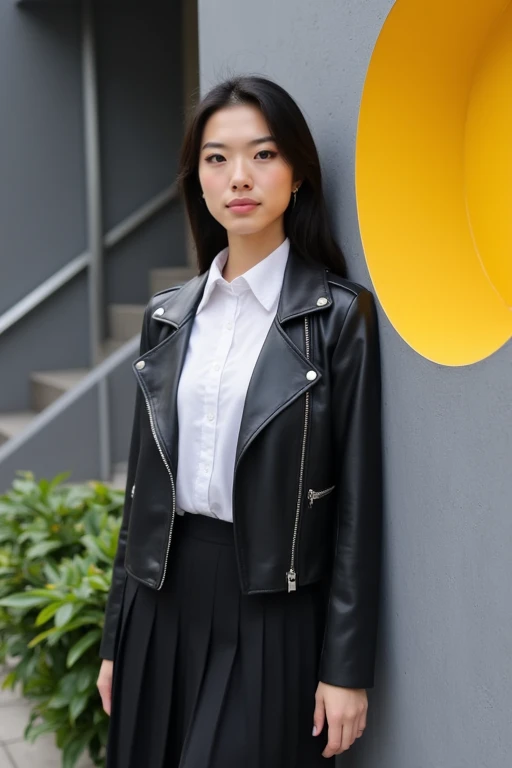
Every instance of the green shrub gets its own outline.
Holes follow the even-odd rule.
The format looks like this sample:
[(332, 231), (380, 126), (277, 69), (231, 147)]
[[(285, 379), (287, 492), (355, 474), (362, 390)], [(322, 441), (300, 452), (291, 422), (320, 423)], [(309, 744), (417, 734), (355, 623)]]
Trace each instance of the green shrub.
[(109, 716), (103, 711), (96, 683), (100, 664), (99, 647), (119, 532), (124, 493), (99, 483), (63, 485), (67, 475), (37, 482), (31, 473), (20, 473), (8, 493), (0, 497), (0, 662), (15, 656), (15, 664), (3, 683), (4, 689), (20, 683), (22, 694), (33, 702), (29, 721), (25, 730), (25, 738), (33, 742), (42, 733), (55, 732), (57, 746), (62, 750), (63, 768), (72, 768), (86, 749), (96, 766), (103, 766)]

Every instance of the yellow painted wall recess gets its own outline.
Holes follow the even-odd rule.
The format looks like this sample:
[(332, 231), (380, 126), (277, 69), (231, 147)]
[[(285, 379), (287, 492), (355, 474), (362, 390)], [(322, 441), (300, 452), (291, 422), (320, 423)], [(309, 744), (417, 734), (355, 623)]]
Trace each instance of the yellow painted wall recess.
[(364, 250), (375, 291), (394, 328), (413, 349), (431, 361), (451, 366), (469, 365), (490, 356), (512, 337), (512, 0), (396, 0), (380, 34), (368, 70), (361, 103), (356, 150), (356, 186), (359, 221)]

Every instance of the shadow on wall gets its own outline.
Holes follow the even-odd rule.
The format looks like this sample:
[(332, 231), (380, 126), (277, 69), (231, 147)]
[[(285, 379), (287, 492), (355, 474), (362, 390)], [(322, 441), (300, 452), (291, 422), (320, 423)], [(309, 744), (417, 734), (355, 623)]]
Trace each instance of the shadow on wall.
[(356, 162), (357, 203), (362, 238), (368, 266), (378, 298), (398, 333), (414, 350), (431, 361), (451, 366), (467, 365), (486, 358), (512, 338), (512, 97), (512, 0), (451, 0), (397, 0), (380, 34), (368, 69), (359, 119)]

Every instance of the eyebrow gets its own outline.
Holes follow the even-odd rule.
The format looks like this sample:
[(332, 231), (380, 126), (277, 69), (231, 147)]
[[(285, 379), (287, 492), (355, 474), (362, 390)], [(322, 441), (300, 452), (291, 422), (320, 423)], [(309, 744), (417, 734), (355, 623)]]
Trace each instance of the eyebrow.
[[(252, 146), (271, 141), (276, 143), (275, 139), (270, 135), (252, 140), (247, 143), (248, 146)], [(209, 148), (219, 148), (224, 149), (228, 148), (228, 145), (218, 142), (211, 141), (202, 146), (202, 150)]]

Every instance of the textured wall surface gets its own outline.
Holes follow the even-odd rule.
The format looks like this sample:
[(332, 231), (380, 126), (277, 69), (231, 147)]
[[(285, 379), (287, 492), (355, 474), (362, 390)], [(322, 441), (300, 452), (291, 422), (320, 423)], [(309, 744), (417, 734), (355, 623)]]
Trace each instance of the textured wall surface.
[[(376, 686), (371, 692), (367, 732), (339, 762), (352, 768), (506, 768), (512, 753), (512, 663), (512, 617), (510, 606), (512, 523), (512, 342), (479, 364), (453, 369), (428, 362), (405, 344), (379, 308), (382, 345), (386, 490), (385, 555), (381, 625)], [(325, 0), (321, 3), (302, 0), (249, 4), (226, 0), (215, 4), (199, 0), (201, 93), (220, 79), (238, 72), (262, 73), (273, 78), (290, 91), (304, 111), (317, 142), (324, 169), (329, 208), (337, 236), (346, 253), (351, 277), (372, 289), (360, 241), (354, 187), (354, 161), (358, 111), (366, 71), (375, 42), (392, 4), (391, 0)]]
[(0, 141), (2, 149), (2, 167), (0, 185), (1, 274), (0, 289), (0, 312), (4, 311), (82, 251), (86, 245), (85, 220), (82, 212), (85, 205), (84, 186), (80, 181), (83, 171), (81, 111), (80, 29), (78, 9), (74, 6), (21, 6), (8, 2), (0, 5), (0, 104)]
[[(0, 315), (87, 248), (84, 166), (80, 3), (30, 3), (19, 5), (11, 1), (0, 5), (0, 142), (2, 149), (0, 184)], [(104, 227), (106, 232), (174, 182), (184, 109), (180, 10), (158, 0), (149, 0), (143, 5), (137, 0), (101, 0), (95, 15)], [(0, 412), (27, 410), (29, 401), (29, 376), (31, 371), (88, 367), (87, 279), (84, 272), (0, 337), (0, 368), (4, 374), (0, 391)], [(105, 303), (146, 303), (150, 295), (149, 268), (186, 264), (182, 206), (178, 203), (168, 207), (105, 255)]]

